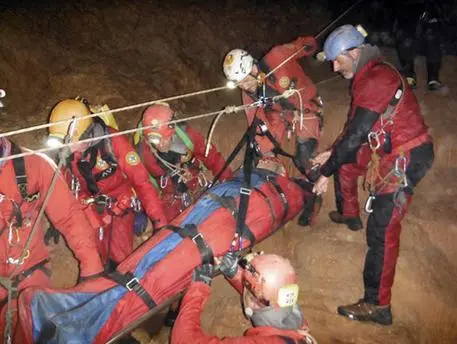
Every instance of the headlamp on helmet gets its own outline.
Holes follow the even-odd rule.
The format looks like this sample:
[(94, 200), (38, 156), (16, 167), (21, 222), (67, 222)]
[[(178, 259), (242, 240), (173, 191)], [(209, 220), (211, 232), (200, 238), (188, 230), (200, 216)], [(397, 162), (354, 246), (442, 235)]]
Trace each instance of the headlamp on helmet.
[(65, 141), (61, 138), (54, 136), (49, 136), (47, 139), (46, 143), (48, 147), (53, 148), (58, 148), (62, 146), (64, 142)]
[(245, 288), (255, 299), (258, 303), (266, 307), (271, 306), (276, 306), (281, 308), (294, 306), (298, 302), (299, 288), (296, 282), (296, 275), (294, 270), (287, 259), (279, 256), (270, 254), (265, 255), (261, 254), (251, 254), (241, 259), (239, 263), (243, 270), (243, 284)]

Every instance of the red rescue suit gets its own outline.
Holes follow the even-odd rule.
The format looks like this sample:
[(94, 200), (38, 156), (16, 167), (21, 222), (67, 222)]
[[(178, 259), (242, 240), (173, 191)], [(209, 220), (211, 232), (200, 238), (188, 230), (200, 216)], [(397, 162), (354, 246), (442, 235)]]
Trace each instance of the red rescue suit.
[[(75, 152), (71, 164), (71, 171), (80, 183), (81, 187), (80, 197), (83, 201), (99, 194), (105, 195), (113, 200), (112, 208), (107, 207), (103, 213), (104, 223), (111, 222), (107, 232), (103, 233), (102, 250), (109, 258), (118, 263), (131, 253), (133, 249), (133, 229), (135, 213), (134, 213), (132, 200), (138, 198), (147, 215), (153, 221), (155, 229), (161, 227), (168, 223), (162, 202), (157, 191), (149, 180), (149, 176), (147, 171), (127, 137), (120, 135), (99, 142), (101, 148), (89, 153), (90, 148), (84, 152)], [(92, 154), (96, 154), (93, 168), (88, 173), (77, 167), (83, 162), (91, 160)], [(96, 188), (89, 182), (90, 178), (95, 182)], [(116, 133), (114, 129), (109, 128), (108, 133)], [(89, 174), (89, 178), (83, 174)]]
[[(36, 155), (24, 156), (24, 165), (27, 178), (27, 193), (34, 196), (28, 200), (23, 199), (19, 191), (12, 160), (6, 161), (5, 165), (0, 168), (0, 242), (2, 246), (0, 253), (0, 275), (6, 277), (14, 272), (13, 279), (17, 285), (18, 292), (28, 287), (51, 287), (48, 264), (49, 258), (48, 251), (44, 243), (44, 235), (42, 223), (37, 233), (33, 238), (24, 258), (21, 262), (20, 258), (48, 190), (56, 168), (51, 161), (46, 161), (47, 157)], [(61, 175), (57, 180), (45, 209), (47, 215), (54, 225), (61, 231), (79, 263), (81, 278), (97, 274), (104, 270), (97, 249), (96, 238), (82, 210), (81, 206), (74, 198)], [(8, 293), (4, 287), (0, 287), (0, 301), (1, 305), (0, 324), (0, 333), (3, 334), (5, 324), (6, 304)], [(16, 299), (18, 294), (13, 292), (13, 321), (17, 321)]]
[[(173, 176), (173, 171), (165, 166), (156, 156), (153, 152), (149, 144), (145, 142), (146, 138), (142, 140), (137, 148), (144, 164), (149, 172), (158, 182), (161, 189), (161, 197), (165, 205), (166, 214), (168, 219), (173, 219), (195, 200), (199, 196), (199, 192), (207, 183), (206, 178), (203, 173), (202, 168), (207, 168), (212, 172), (213, 176), (217, 175), (225, 164), (225, 160), (213, 144), (206, 158), (205, 155), (205, 138), (197, 131), (189, 126), (184, 126), (180, 125), (181, 129), (186, 133), (193, 145), (193, 151), (181, 141), (175, 132), (172, 141), (179, 141), (181, 146), (180, 153), (173, 151), (173, 143), (168, 153), (156, 152), (161, 158), (178, 167), (181, 171)], [(233, 173), (229, 167), (221, 175), (222, 180), (228, 178)]]
[[(293, 58), (276, 70), (265, 81), (265, 97), (271, 97), (276, 96), (292, 89), (298, 90), (301, 96), (304, 116), (302, 129), (300, 126), (300, 97), (296, 93), (289, 97), (264, 108), (254, 108), (246, 110), (247, 120), (250, 125), (255, 116), (266, 124), (268, 129), (279, 144), (282, 144), (286, 135), (295, 131), (298, 142), (304, 142), (314, 138), (312, 146), (308, 148), (307, 159), (309, 159), (310, 155), (317, 147), (317, 143), (320, 137), (321, 130), (321, 102), (317, 95), (316, 87), (305, 73), (299, 63), (300, 58), (313, 54), (317, 45), (316, 40), (312, 37), (300, 37), (293, 42), (272, 48), (257, 65), (260, 73), (267, 74), (292, 55), (301, 49)], [(256, 141), (262, 155), (274, 151), (274, 145), (268, 137), (262, 135), (258, 128)], [(250, 104), (258, 100), (264, 94), (261, 86), (256, 94), (242, 93), (244, 105)]]
[(178, 344), (191, 342), (197, 344), (216, 344), (220, 343), (229, 344), (276, 344), (305, 343), (304, 336), (293, 330), (283, 330), (271, 327), (258, 327), (247, 330), (243, 337), (229, 337), (221, 339), (215, 336), (206, 335), (202, 330), (201, 325), (201, 315), (205, 305), (211, 293), (211, 287), (202, 282), (192, 282), (189, 287), (182, 301), (179, 314), (172, 331), (171, 338), (171, 344)]
[[(373, 151), (368, 142), (369, 133), (379, 140), (379, 147), (373, 150), (379, 158), (379, 167), (373, 184), (375, 192), (367, 227), (367, 237), (368, 251), (366, 256), (364, 273), (365, 293), (364, 300), (370, 304), (386, 305), (390, 304), (392, 287), (399, 250), (399, 240), (401, 228), (401, 220), (406, 213), (410, 202), (413, 189), (431, 166), (433, 159), (433, 146), (415, 96), (405, 82), (402, 84), (399, 72), (379, 59), (379, 53), (358, 68), (354, 76), (351, 90), (352, 102), (348, 120), (342, 133), (333, 146), (330, 159), (319, 169), (324, 176), (335, 175), (335, 191), (338, 211), (346, 217), (359, 216), (359, 207), (357, 193), (357, 177), (366, 175)], [(383, 114), (401, 86), (404, 85), (403, 94), (391, 115), (384, 118)], [(402, 186), (388, 175), (393, 172), (397, 161), (401, 161), (400, 168), (408, 184)], [(371, 147), (375, 148), (376, 142), (371, 141)], [(387, 183), (382, 180), (387, 178)], [(374, 166), (372, 162), (370, 169)]]

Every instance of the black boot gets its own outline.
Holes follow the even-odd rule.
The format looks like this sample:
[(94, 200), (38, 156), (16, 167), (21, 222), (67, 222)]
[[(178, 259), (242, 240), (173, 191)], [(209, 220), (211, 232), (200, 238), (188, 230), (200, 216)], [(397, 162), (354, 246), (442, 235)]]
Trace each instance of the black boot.
[(303, 212), (300, 215), (298, 219), (298, 225), (303, 226), (307, 226), (312, 225), (314, 224), (318, 214), (319, 214), (322, 203), (322, 197), (318, 195), (313, 195), (312, 199), (310, 201), (306, 202), (306, 196), (305, 199), (305, 204)]
[(367, 303), (362, 299), (356, 303), (342, 306), (339, 306), (337, 310), (339, 314), (347, 317), (352, 320), (363, 321), (371, 321), (383, 325), (392, 325), (392, 315), (390, 305), (384, 306), (380, 306), (368, 303)]
[(360, 217), (345, 217), (337, 211), (333, 211), (329, 213), (329, 218), (334, 222), (340, 224), (345, 224), (349, 229), (353, 231), (357, 231), (363, 228), (363, 225)]

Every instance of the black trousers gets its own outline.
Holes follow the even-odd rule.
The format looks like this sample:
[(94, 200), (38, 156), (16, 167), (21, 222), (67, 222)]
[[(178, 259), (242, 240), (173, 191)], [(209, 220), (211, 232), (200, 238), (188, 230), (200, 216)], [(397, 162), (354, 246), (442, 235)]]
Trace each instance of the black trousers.
[(373, 211), (368, 218), (366, 235), (367, 239), (368, 250), (366, 254), (364, 270), (363, 276), (365, 289), (364, 300), (369, 303), (381, 305), (386, 305), (390, 304), (391, 298), (391, 289), (393, 284), (397, 259), (399, 254), (399, 250), (401, 227), (401, 221), (406, 214), (413, 194), (413, 189), (425, 175), (432, 165), (434, 156), (432, 143), (427, 143), (412, 149), (406, 173), (408, 180), (408, 187), (401, 189), (397, 192), (377, 195), (372, 204)]

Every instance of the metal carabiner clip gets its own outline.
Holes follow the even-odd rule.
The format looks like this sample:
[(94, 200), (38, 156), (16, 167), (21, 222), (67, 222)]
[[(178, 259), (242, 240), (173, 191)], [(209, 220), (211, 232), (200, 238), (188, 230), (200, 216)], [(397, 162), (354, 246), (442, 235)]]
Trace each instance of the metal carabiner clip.
[[(380, 148), (381, 144), (379, 138), (379, 136), (377, 132), (370, 132), (368, 135), (368, 143), (370, 147), (372, 150), (376, 150)], [(373, 140), (376, 144), (377, 145), (373, 145)]]
[(200, 187), (204, 187), (208, 186), (208, 181), (204, 173), (202, 172), (200, 172), (198, 176), (198, 182), (200, 186)]
[(375, 199), (376, 198), (374, 194), (370, 194), (370, 195), (367, 200), (365, 204), (365, 212), (369, 214), (373, 213), (372, 204)]
[(163, 189), (167, 186), (168, 182), (168, 176), (161, 176), (160, 179), (160, 188)]
[(405, 176), (407, 166), (407, 162), (406, 157), (402, 156), (400, 156), (396, 158), (395, 163), (395, 174), (398, 176), (404, 175)]

